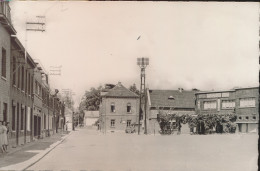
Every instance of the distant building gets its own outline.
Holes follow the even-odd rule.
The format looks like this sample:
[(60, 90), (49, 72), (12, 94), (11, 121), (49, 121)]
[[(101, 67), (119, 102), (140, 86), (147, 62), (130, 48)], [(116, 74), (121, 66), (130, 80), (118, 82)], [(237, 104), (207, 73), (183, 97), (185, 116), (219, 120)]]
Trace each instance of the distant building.
[(232, 90), (220, 91), (196, 92), (196, 99), (197, 102), (196, 107), (196, 113), (199, 114), (234, 114), (238, 117), (236, 122), (238, 127), (237, 131), (243, 133), (254, 132), (258, 132), (259, 108), (259, 87), (252, 87), (250, 88), (236, 88)]
[[(160, 129), (159, 122), (158, 124), (157, 117), (160, 111), (167, 114), (171, 114), (184, 115), (184, 114), (195, 115), (195, 92), (197, 91), (187, 91), (180, 88), (179, 90), (147, 90), (147, 128), (148, 134), (150, 134), (155, 133), (155, 134), (159, 133)], [(182, 127), (182, 132), (185, 133), (189, 133), (188, 123), (187, 125), (186, 123), (186, 127)]]
[(138, 95), (137, 95), (126, 88), (119, 82), (116, 86), (111, 89), (106, 90), (105, 92), (101, 92), (101, 95), (102, 101), (100, 105), (100, 121), (101, 119), (100, 125), (101, 131), (104, 132), (125, 131), (127, 127), (128, 127), (132, 124), (136, 124), (138, 122), (139, 106), (139, 102)]
[(85, 126), (92, 126), (94, 125), (97, 120), (98, 122), (99, 116), (99, 111), (86, 111), (85, 109), (84, 114), (85, 112), (85, 116), (84, 120)]
[[(65, 126), (67, 125), (67, 129), (68, 131), (72, 131), (72, 125), (73, 127), (72, 122), (73, 124), (72, 120), (73, 116), (73, 112), (72, 109), (71, 109), (67, 107), (65, 107), (65, 123), (66, 121)], [(65, 128), (66, 130), (66, 127)]]

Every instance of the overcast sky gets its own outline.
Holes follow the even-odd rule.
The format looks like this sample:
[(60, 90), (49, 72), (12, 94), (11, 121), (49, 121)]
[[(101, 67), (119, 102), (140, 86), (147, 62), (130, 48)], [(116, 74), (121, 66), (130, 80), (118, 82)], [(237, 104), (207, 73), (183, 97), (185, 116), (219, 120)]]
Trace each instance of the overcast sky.
[(202, 90), (209, 90), (230, 89), (236, 86), (243, 87), (258, 86), (258, 77), (259, 67), (258, 63), (259, 51), (258, 47), (259, 37), (259, 3), (233, 3), (171, 2), (92, 2), (41, 1), (37, 2), (31, 1), (11, 1), (10, 5), (13, 23), (21, 42), (25, 43), (25, 21), (34, 20), (36, 15), (44, 15), (46, 19), (46, 32), (28, 32), (27, 48), (32, 58), (40, 60), (47, 72), (51, 66), (62, 66), (62, 76), (51, 76), (51, 85), (61, 89), (71, 89), (76, 93), (75, 100), (78, 101), (83, 95), (85, 90), (107, 83), (115, 84), (119, 81), (127, 87), (134, 83), (140, 86), (140, 70), (136, 63), (136, 57), (150, 57), (150, 65), (146, 68), (147, 78), (147, 83), (150, 89), (175, 89), (181, 87), (187, 90), (194, 88)]

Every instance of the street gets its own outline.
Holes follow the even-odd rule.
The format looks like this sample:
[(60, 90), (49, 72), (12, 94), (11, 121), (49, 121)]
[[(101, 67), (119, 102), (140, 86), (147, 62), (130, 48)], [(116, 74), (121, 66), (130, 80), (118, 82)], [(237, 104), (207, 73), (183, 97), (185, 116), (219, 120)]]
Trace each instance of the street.
[(234, 170), (239, 171), (257, 171), (257, 159), (258, 155), (257, 148), (257, 134), (253, 134), (199, 135), (174, 135), (170, 136), (152, 135), (142, 135), (118, 133), (108, 133), (105, 135), (93, 129), (82, 128), (74, 132), (64, 141), (37, 163), (26, 170), (29, 170), (114, 170), (156, 170), (163, 170), (167, 171), (174, 170), (182, 171), (180, 170), (205, 171), (213, 170), (220, 171), (230, 171)]

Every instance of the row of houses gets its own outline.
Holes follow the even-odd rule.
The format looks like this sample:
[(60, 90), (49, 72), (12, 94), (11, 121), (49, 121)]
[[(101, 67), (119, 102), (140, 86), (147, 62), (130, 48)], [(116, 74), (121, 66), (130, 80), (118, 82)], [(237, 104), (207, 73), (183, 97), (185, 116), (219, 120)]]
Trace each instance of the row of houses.
[[(175, 90), (155, 90), (147, 89), (146, 91), (147, 99), (146, 110), (147, 133), (150, 134), (159, 132), (160, 128), (157, 119), (159, 112), (163, 111), (168, 114), (184, 115), (215, 114), (223, 115), (228, 114), (233, 114), (237, 116), (236, 122), (238, 129), (237, 131), (242, 133), (253, 132), (258, 132), (259, 110), (259, 87), (252, 87), (248, 88), (236, 88), (231, 90), (217, 91), (201, 91), (194, 89), (189, 91), (181, 89)], [(101, 92), (100, 117), (100, 128), (102, 132), (109, 132), (124, 131), (132, 125), (138, 125), (139, 117), (139, 110), (142, 110), (143, 116), (141, 119), (142, 130), (144, 130), (144, 108), (139, 106), (139, 96), (127, 89), (119, 82), (114, 88)]]
[(57, 130), (61, 128), (64, 121), (64, 115), (65, 105), (57, 96), (58, 90), (52, 91), (50, 87), (48, 75), (44, 70), (40, 62), (33, 59), (16, 36), (16, 31), (12, 25), (10, 9), (8, 1), (1, 1), (0, 5), (0, 78), (0, 121), (5, 121), (9, 123), (10, 132), (8, 136), (10, 145), (14, 147), (30, 142), (38, 138), (48, 136), (59, 131)]

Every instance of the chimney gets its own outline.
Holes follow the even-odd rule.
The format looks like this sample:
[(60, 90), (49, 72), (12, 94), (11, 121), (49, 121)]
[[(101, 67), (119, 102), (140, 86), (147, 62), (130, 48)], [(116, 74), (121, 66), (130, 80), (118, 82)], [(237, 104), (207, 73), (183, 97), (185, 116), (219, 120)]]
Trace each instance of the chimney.
[(184, 88), (178, 88), (179, 92), (182, 93), (183, 89)]
[(120, 81), (118, 83), (119, 88), (120, 87), (122, 86), (122, 85)]

